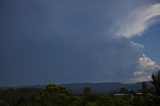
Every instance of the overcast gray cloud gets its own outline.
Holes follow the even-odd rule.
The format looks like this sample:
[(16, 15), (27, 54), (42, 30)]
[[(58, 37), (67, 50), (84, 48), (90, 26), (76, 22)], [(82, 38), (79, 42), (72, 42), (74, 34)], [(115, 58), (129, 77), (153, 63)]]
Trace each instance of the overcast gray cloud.
[[(119, 28), (116, 24), (126, 17), (130, 16), (130, 13), (141, 6), (155, 4), (149, 0), (124, 0), (120, 1), (114, 0), (105, 0), (99, 1), (92, 0), (85, 1), (81, 0), (58, 1), (46, 0), (7, 0), (2, 0), (0, 4), (0, 15), (1, 13), (0, 22), (1, 22), (0, 29), (1, 52), (0, 54), (2, 58), (0, 61), (1, 65), (0, 78), (0, 85), (13, 85), (36, 84), (45, 84), (50, 82), (59, 83), (80, 82), (115, 81), (128, 82), (141, 81), (140, 78), (146, 74), (139, 74), (143, 68), (141, 64), (147, 61), (154, 62), (143, 54), (143, 45), (136, 43), (125, 37), (125, 34), (122, 34), (122, 37), (117, 37), (117, 32)], [(158, 66), (155, 62), (151, 67), (156, 64), (157, 68)], [(146, 78), (142, 79), (146, 81)]]

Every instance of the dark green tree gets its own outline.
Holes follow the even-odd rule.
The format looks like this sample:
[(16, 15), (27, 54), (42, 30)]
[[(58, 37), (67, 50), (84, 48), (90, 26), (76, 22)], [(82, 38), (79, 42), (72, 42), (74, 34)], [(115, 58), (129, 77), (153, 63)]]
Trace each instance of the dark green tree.
[(156, 95), (159, 96), (160, 96), (160, 71), (157, 72), (152, 74), (152, 79), (151, 83), (153, 84), (155, 91)]
[(79, 104), (78, 99), (74, 97), (70, 90), (66, 89), (67, 88), (60, 87), (56, 85), (52, 84), (49, 84), (44, 91), (42, 91), (40, 95), (37, 97), (36, 104), (35, 106), (70, 106), (70, 105), (72, 106), (74, 104), (76, 106), (80, 105)]
[(91, 88), (89, 87), (85, 87), (83, 90), (83, 92), (84, 96), (82, 100), (82, 104), (83, 106), (86, 105), (92, 105), (90, 104), (94, 105), (92, 104), (96, 105), (95, 101), (98, 99), (98, 96), (92, 92)]
[(9, 104), (5, 101), (4, 100), (0, 100), (0, 106), (9, 106)]
[(142, 90), (141, 90), (144, 97), (148, 97), (147, 96), (149, 92), (148, 86), (147, 86), (146, 82), (142, 82)]
[(123, 87), (119, 90), (119, 93), (126, 94), (130, 93), (129, 92), (129, 90), (127, 88)]
[(160, 106), (160, 71), (157, 72), (152, 74), (152, 78), (151, 82), (153, 85), (154, 86), (153, 91), (155, 93), (152, 94), (152, 98), (154, 101), (153, 106)]
[(112, 98), (109, 96), (101, 96), (98, 100), (98, 106), (114, 106), (114, 102)]
[(90, 87), (85, 87), (83, 90), (84, 95), (87, 96), (91, 95), (92, 93), (92, 91)]

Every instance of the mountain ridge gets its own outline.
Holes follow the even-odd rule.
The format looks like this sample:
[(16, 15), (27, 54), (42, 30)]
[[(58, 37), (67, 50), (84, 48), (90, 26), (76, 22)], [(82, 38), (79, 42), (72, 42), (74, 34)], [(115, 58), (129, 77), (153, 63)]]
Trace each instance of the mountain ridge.
[[(65, 87), (71, 90), (72, 92), (77, 93), (83, 93), (83, 89), (86, 87), (90, 87), (91, 88), (93, 92), (98, 93), (108, 93), (118, 91), (120, 90), (120, 88), (124, 87), (128, 89), (130, 92), (130, 90), (139, 91), (142, 87), (142, 82), (130, 83), (113, 82), (96, 82), (92, 83), (88, 82), (85, 82), (81, 83), (72, 83), (60, 84), (56, 84), (62, 87)], [(43, 89), (47, 86), (45, 85), (34, 85), (30, 86), (26, 86), (10, 87), (0, 87), (1, 89), (14, 88), (32, 88)], [(150, 82), (148, 81), (145, 83), (149, 86), (151, 86)]]

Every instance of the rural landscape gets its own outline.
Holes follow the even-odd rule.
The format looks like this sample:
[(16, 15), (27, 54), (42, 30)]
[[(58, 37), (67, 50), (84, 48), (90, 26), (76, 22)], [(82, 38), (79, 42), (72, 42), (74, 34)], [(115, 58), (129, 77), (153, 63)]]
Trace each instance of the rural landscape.
[(31, 87), (9, 88), (6, 88), (0, 89), (0, 106), (160, 106), (160, 71), (157, 72), (152, 75), (152, 80), (149, 82), (142, 82), (141, 84), (141, 88), (140, 88), (136, 90), (130, 90), (127, 88), (123, 87), (116, 91), (110, 92), (94, 92), (90, 86), (86, 86), (82, 91), (83, 92), (74, 92), (70, 89), (58, 85), (52, 84), (48, 84), (45, 88), (33, 86)]
[(0, 106), (160, 106), (160, 23), (160, 0), (0, 0)]

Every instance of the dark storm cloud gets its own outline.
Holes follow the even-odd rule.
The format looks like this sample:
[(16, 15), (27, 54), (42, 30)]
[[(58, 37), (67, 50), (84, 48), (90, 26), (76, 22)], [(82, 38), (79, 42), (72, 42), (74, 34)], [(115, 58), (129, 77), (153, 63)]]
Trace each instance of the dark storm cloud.
[(93, 0), (84, 1), (72, 0), (68, 1), (36, 0), (0, 0), (0, 24), (1, 22), (0, 29), (1, 52), (0, 54), (2, 58), (0, 61), (1, 65), (0, 78), (0, 85), (13, 85), (36, 84), (41, 84), (51, 82), (59, 83), (74, 82), (82, 82), (105, 81), (122, 81), (131, 77), (134, 73), (138, 58), (142, 56), (142, 50), (125, 38), (116, 38), (112, 35), (113, 29), (110, 29), (114, 22), (120, 18), (122, 18), (128, 11), (133, 9), (138, 5), (137, 2), (141, 4), (143, 0), (140, 2), (139, 0), (135, 1), (126, 2), (126, 0), (122, 3), (116, 1), (108, 0), (97, 1)]

